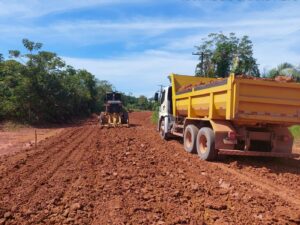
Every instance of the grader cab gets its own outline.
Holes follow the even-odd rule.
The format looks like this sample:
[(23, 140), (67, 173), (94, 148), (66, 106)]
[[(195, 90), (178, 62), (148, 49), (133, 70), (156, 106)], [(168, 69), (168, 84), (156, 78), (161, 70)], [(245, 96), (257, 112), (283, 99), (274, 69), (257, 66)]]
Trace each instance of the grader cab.
[(105, 111), (101, 113), (99, 117), (100, 127), (116, 127), (125, 126), (129, 127), (129, 120), (128, 113), (125, 109), (122, 103), (121, 98), (121, 94), (116, 92), (110, 92), (112, 93), (107, 93), (105, 99)]

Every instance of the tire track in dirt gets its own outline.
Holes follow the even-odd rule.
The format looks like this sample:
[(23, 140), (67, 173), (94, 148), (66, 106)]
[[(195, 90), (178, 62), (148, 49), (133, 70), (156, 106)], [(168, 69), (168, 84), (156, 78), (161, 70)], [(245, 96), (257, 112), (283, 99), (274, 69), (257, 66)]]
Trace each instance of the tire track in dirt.
[[(70, 147), (67, 148), (71, 150), (65, 152), (63, 155), (61, 151), (60, 154), (59, 158), (56, 158), (54, 164), (47, 168), (47, 173), (43, 176), (38, 176), (42, 178), (40, 178), (37, 184), (34, 184), (34, 189), (29, 192), (29, 196), (27, 196), (28, 200), (25, 201), (29, 202), (31, 199), (33, 193), (35, 195), (38, 189), (42, 187), (50, 178), (54, 176), (54, 175), (59, 169), (61, 167), (65, 164), (67, 159), (70, 158), (77, 148), (80, 149), (83, 144), (86, 140), (86, 138), (90, 136), (93, 131), (91, 130), (87, 132), (84, 132), (87, 134), (80, 136), (80, 139), (78, 139), (69, 146)], [(46, 162), (49, 163), (49, 162), (50, 161)]]
[(236, 157), (229, 157), (231, 158), (226, 158), (219, 163), (225, 166), (240, 171), (245, 174), (253, 175), (253, 174), (261, 180), (264, 180), (270, 183), (275, 183), (279, 186), (286, 187), (285, 189), (293, 189), (294, 192), (300, 192), (300, 159), (289, 159), (267, 158), (258, 158)]
[[(32, 163), (31, 161), (37, 160), (41, 160), (42, 164), (55, 154), (59, 153), (60, 149), (60, 146), (62, 146), (71, 139), (71, 138), (76, 139), (76, 134), (79, 135), (80, 128), (78, 128), (74, 129), (66, 130), (65, 132), (61, 132), (59, 135), (55, 136), (48, 141), (43, 141), (37, 150), (36, 148), (25, 150), (25, 155), (23, 152), (18, 154), (16, 154), (20, 156), (16, 159), (19, 161), (14, 160), (13, 162), (8, 160), (1, 166), (6, 168), (2, 168), (0, 175), (0, 179), (6, 176), (10, 173), (14, 171), (18, 171), (21, 172), (24, 165)], [(44, 150), (51, 145), (51, 149), (49, 150), (56, 150), (58, 151), (53, 151), (53, 155), (50, 155)], [(34, 166), (37, 168), (41, 166), (41, 164), (38, 164)], [(3, 158), (6, 159), (10, 157), (8, 157), (7, 156)], [(41, 159), (37, 157), (45, 157)]]
[(295, 206), (296, 206), (299, 211), (300, 211), (300, 201), (299, 192), (298, 194), (293, 191), (288, 189), (288, 187), (279, 185), (278, 184), (274, 185), (270, 180), (266, 180), (266, 179), (262, 180), (257, 176), (253, 174), (247, 173), (233, 169), (219, 163), (214, 164), (221, 169), (231, 174), (237, 178), (243, 181), (253, 184), (259, 188), (261, 188), (261, 189), (269, 192), (276, 196), (279, 196), (282, 200), (286, 201)]
[[(123, 180), (122, 177), (123, 175), (126, 180), (129, 179), (130, 180), (133, 174), (129, 175), (130, 174), (125, 175), (122, 170), (127, 165), (118, 165), (120, 149), (121, 151), (126, 150), (119, 143), (123, 143), (124, 137), (127, 137), (127, 133), (130, 128), (121, 128), (123, 129), (119, 132), (114, 129), (105, 129), (101, 130), (107, 134), (100, 140), (101, 148), (99, 152), (99, 158), (105, 159), (100, 166), (99, 171), (101, 173), (97, 173), (97, 179), (96, 185), (101, 191), (101, 195), (98, 195), (97, 201), (95, 201), (95, 209), (93, 213), (93, 219), (91, 224), (99, 224), (99, 221), (101, 221), (105, 224), (112, 223), (111, 218), (114, 217), (115, 219), (113, 223), (116, 224), (120, 224), (124, 221), (129, 221), (129, 214), (126, 210), (121, 213), (117, 212), (121, 209), (128, 209), (129, 207), (123, 199), (120, 189)], [(117, 189), (115, 194), (114, 191), (115, 189)]]
[[(52, 148), (52, 142), (43, 147), (41, 146), (39, 151), (43, 154), (39, 154), (42, 158), (36, 157), (35, 158), (35, 154), (29, 157), (25, 156), (25, 158), (19, 159), (15, 162), (11, 162), (13, 166), (15, 173), (8, 173), (7, 176), (3, 176), (3, 183), (9, 184), (9, 186), (3, 186), (8, 192), (12, 192), (12, 190), (21, 186), (22, 184), (22, 180), (30, 180), (35, 173), (39, 173), (42, 168), (46, 165), (49, 160), (57, 155), (61, 155), (61, 150), (66, 143), (69, 143), (64, 141), (59, 142), (54, 142), (55, 147), (56, 148)], [(81, 127), (67, 136), (67, 140), (72, 140), (69, 138), (73, 137), (75, 140), (81, 135), (80, 133)], [(61, 143), (57, 146), (56, 143)], [(55, 151), (51, 152), (52, 149)], [(59, 139), (62, 140), (64, 139)], [(1, 191), (1, 186), (0, 189)]]
[[(62, 151), (63, 147), (59, 148), (59, 154), (57, 158), (45, 149), (45, 153), (52, 155), (52, 159), (49, 156), (48, 161), (43, 161), (38, 164), (42, 166), (40, 168), (34, 167), (34, 170), (31, 170), (31, 168), (25, 167), (30, 170), (24, 174), (24, 178), (21, 173), (16, 181), (18, 182), (11, 182), (11, 185), (9, 186), (4, 185), (0, 187), (1, 193), (1, 198), (3, 205), (8, 205), (12, 202), (18, 202), (17, 206), (24, 205), (29, 202), (33, 195), (34, 196), (38, 189), (42, 187), (47, 181), (49, 179), (53, 176), (60, 166), (62, 166), (71, 153), (85, 141), (85, 138), (89, 136), (92, 131), (86, 133), (83, 135), (79, 133), (78, 135), (79, 139), (75, 140), (69, 147), (70, 151), (66, 151), (63, 155)], [(8, 196), (3, 196), (8, 192), (2, 191), (3, 189), (9, 191)], [(16, 178), (8, 177), (8, 181), (10, 178), (12, 181)], [(20, 195), (14, 195), (14, 193), (23, 193)], [(8, 202), (4, 200), (9, 196)], [(84, 127), (79, 130), (84, 131)], [(51, 148), (51, 146), (48, 147)]]
[[(282, 188), (281, 182), (287, 181), (286, 191), (297, 191), (296, 184), (288, 186), (291, 181), (298, 181), (297, 170), (294, 174), (291, 165), (287, 173), (282, 175), (280, 182), (273, 181), (268, 177), (264, 177), (260, 174), (262, 169), (259, 164), (254, 163), (258, 168), (254, 167), (252, 175), (262, 183), (266, 181), (273, 190), (269, 191), (269, 187), (264, 188), (252, 181), (251, 176), (247, 179), (241, 178), (239, 173), (246, 177), (253, 170), (228, 165), (224, 162), (214, 163), (200, 161), (197, 156), (184, 152), (182, 145), (176, 140), (166, 142), (161, 140), (154, 126), (150, 124), (150, 113), (141, 112), (129, 115), (134, 126), (127, 128), (99, 129), (96, 125), (96, 120), (90, 120), (82, 126), (72, 129), (75, 133), (66, 140), (70, 136), (64, 134), (58, 141), (53, 138), (46, 141), (39, 147), (40, 157), (28, 156), (32, 160), (30, 164), (26, 163), (19, 169), (24, 173), (19, 174), (17, 169), (10, 171), (3, 187), (1, 179), (0, 194), (0, 221), (6, 211), (10, 211), (12, 215), (5, 224), (139, 224), (300, 224), (300, 218), (299, 210), (292, 204), (291, 199), (284, 199), (274, 193), (277, 188)], [(6, 158), (14, 166), (27, 153), (21, 152)], [(266, 174), (270, 174), (275, 178), (277, 170), (266, 170)], [(230, 171), (222, 167), (229, 167)], [(261, 175), (256, 177), (256, 173)]]
[[(86, 164), (89, 157), (94, 156), (91, 154), (92, 146), (96, 143), (97, 135), (98, 135), (96, 126), (90, 126), (86, 132), (90, 134), (85, 140), (83, 144), (78, 146), (78, 150), (72, 152), (64, 164), (47, 182), (54, 191), (50, 191), (50, 194), (48, 188), (43, 188), (35, 195), (42, 196), (46, 199), (54, 199), (54, 201), (47, 202), (45, 206), (49, 210), (45, 212), (42, 210), (35, 216), (31, 218), (31, 222), (36, 222), (57, 223), (63, 221), (67, 223), (69, 218), (70, 223), (72, 218), (80, 224), (85, 224), (88, 220), (89, 201), (83, 201), (78, 199), (78, 195), (84, 195), (86, 199), (89, 199), (88, 195), (84, 188), (88, 183), (88, 178), (92, 175), (92, 170), (86, 171), (86, 168), (90, 168), (90, 164)], [(71, 206), (74, 204), (79, 204), (80, 212), (75, 213)], [(55, 192), (58, 188), (54, 184), (60, 184), (58, 193)], [(37, 203), (40, 201), (37, 198)], [(92, 188), (92, 185), (88, 186)]]

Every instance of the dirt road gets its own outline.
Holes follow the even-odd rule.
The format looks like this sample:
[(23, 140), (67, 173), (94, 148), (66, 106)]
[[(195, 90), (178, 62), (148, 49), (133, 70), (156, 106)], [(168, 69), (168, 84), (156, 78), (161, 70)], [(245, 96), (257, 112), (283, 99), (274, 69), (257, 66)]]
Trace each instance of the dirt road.
[(217, 163), (201, 162), (196, 155), (191, 155), (185, 152), (178, 140), (162, 141), (150, 122), (150, 113), (132, 113), (130, 121), (134, 124), (131, 128), (99, 129), (92, 120), (74, 128), (67, 128), (58, 135), (41, 142), (38, 148), (19, 152), (12, 156), (5, 156), (0, 159), (0, 224), (156, 224), (300, 224), (300, 167), (299, 160), (286, 160), (227, 158)]

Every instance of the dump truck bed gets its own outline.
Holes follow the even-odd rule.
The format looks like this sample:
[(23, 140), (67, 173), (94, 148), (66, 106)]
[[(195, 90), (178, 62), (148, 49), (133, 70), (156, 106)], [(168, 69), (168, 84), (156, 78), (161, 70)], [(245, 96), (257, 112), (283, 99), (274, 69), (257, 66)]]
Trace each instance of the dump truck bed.
[(191, 76), (185, 76), (172, 74), (171, 76), (173, 91), (173, 115), (177, 117), (184, 117), (196, 119), (225, 120), (230, 120), (237, 124), (246, 125), (261, 123), (289, 125), (300, 123), (300, 83), (288, 83), (259, 79), (255, 79), (239, 78), (232, 75), (225, 79), (204, 78)]

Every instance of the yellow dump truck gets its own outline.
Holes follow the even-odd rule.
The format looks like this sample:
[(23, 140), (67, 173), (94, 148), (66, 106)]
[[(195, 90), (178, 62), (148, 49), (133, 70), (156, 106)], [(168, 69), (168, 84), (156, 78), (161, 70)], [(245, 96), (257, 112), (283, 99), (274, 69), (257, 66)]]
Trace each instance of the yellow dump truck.
[[(231, 75), (226, 79), (208, 78), (170, 74), (171, 86), (165, 88), (161, 91), (160, 98), (160, 105), (158, 129), (162, 138), (167, 139), (173, 136), (178, 136), (183, 138), (184, 148), (187, 152), (198, 153), (199, 157), (204, 160), (215, 160), (220, 154), (229, 155), (263, 156), (280, 157), (295, 157), (296, 155), (292, 154), (293, 138), (288, 128), (290, 125), (300, 124), (300, 83), (287, 83), (261, 79), (252, 79)], [(155, 98), (158, 99), (158, 93)]]

